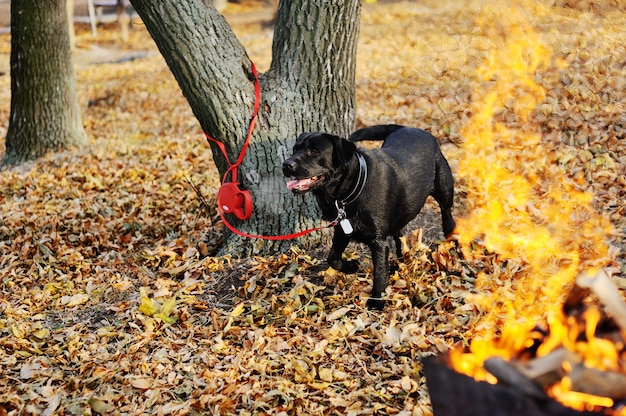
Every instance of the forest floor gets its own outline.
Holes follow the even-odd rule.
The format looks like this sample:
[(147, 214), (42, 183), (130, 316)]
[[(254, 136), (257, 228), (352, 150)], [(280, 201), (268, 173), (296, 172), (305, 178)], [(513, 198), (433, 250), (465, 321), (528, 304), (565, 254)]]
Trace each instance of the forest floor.
[[(438, 212), (431, 201), (404, 238), (404, 260), (391, 275), (388, 306), (381, 312), (363, 307), (371, 287), (369, 252), (356, 244), (347, 254), (361, 261), (360, 272), (348, 276), (324, 266), (326, 247), (307, 253), (294, 246), (288, 253), (243, 259), (215, 256), (224, 232), (214, 207), (219, 178), (209, 148), (184, 97), (141, 22), (136, 20), (127, 42), (113, 24), (107, 24), (92, 38), (88, 26), (78, 26), (76, 60), (79, 97), (90, 144), (84, 148), (61, 152), (0, 172), (0, 416), (23, 414), (348, 414), (431, 415), (432, 410), (420, 359), (470, 345), (470, 340), (499, 335), (505, 322), (531, 321), (543, 326), (548, 309), (560, 306), (576, 274), (603, 267), (624, 296), (626, 229), (626, 8), (611, 0), (592, 2), (568, 0), (505, 6), (482, 1), (426, 0), (376, 3), (363, 5), (357, 65), (357, 125), (396, 123), (425, 128), (439, 139), (456, 178), (458, 237), (453, 241), (440, 241)], [(271, 63), (272, 11), (260, 3), (231, 4), (223, 13), (261, 72)], [(5, 137), (10, 113), (9, 35), (0, 35), (0, 134)], [(493, 127), (492, 142), (474, 131), (487, 126)], [(208, 197), (209, 205), (201, 203), (189, 179)], [(535, 66), (534, 47), (540, 46), (541, 63)], [(489, 108), (489, 98), (506, 97)], [(488, 108), (488, 122), (476, 120)], [(557, 294), (548, 294), (545, 287), (558, 287)]]

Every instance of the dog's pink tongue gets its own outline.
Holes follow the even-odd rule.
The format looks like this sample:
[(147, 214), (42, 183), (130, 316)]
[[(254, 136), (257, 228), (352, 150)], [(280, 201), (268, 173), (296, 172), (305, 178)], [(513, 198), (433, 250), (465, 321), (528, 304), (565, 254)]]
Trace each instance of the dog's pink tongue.
[(311, 178), (306, 178), (304, 179), (299, 179), (293, 180), (286, 182), (286, 185), (289, 190), (298, 189), (304, 189), (308, 188), (311, 182)]

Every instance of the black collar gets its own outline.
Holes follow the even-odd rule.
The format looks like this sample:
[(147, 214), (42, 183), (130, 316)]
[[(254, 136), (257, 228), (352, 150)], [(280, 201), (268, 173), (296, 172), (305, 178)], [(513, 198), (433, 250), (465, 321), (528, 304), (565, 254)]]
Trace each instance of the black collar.
[(357, 152), (356, 155), (359, 161), (359, 174), (356, 182), (351, 192), (344, 198), (339, 201), (334, 201), (338, 207), (340, 203), (342, 207), (344, 207), (352, 203), (359, 197), (363, 190), (367, 179), (368, 171), (367, 165), (365, 159), (361, 154)]

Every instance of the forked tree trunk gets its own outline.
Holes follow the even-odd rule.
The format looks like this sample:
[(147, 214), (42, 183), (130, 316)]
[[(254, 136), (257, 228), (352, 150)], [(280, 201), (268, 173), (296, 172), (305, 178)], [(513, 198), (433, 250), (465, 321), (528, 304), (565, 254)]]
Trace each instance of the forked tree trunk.
[(75, 73), (72, 61), (65, 0), (11, 0), (11, 105), (9, 125), (6, 140), (6, 153), (1, 164), (10, 165), (36, 158), (51, 150), (57, 150), (86, 143), (86, 136), (82, 123), (81, 112), (77, 101)]
[[(272, 51), (273, 57), (270, 70), (260, 76), (261, 102), (258, 121), (245, 158), (239, 169), (238, 178), (251, 193), (254, 202), (253, 215), (249, 220), (239, 221), (230, 214), (227, 219), (240, 230), (251, 234), (272, 235), (285, 234), (319, 225), (320, 215), (312, 196), (294, 196), (286, 188), (281, 169), (282, 162), (290, 153), (296, 137), (304, 131), (322, 131), (347, 136), (354, 126), (355, 112), (355, 64), (361, 0), (330, 1), (308, 0), (286, 0), (279, 3)], [(224, 141), (231, 161), (236, 160), (244, 141), (253, 111), (254, 83), (251, 79), (251, 63), (244, 49), (223, 17), (212, 7), (201, 0), (173, 1), (131, 0), (178, 82), (203, 130), (217, 139)], [(265, 253), (283, 250), (295, 242), (276, 242), (241, 238), (231, 234), (223, 250), (236, 254)], [(306, 247), (316, 246), (324, 237), (318, 231), (300, 239), (300, 244)], [(227, 166), (220, 152), (213, 146), (214, 158), (222, 176)]]

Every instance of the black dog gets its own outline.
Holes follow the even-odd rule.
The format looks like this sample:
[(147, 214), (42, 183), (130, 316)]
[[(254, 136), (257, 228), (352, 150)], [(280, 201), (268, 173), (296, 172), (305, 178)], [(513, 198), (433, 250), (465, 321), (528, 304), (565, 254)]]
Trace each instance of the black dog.
[[(394, 238), (398, 257), (401, 258), (400, 232), (420, 211), (429, 195), (433, 196), (441, 208), (443, 231), (447, 237), (453, 232), (456, 225), (451, 213), (453, 202), (453, 177), (448, 164), (441, 152), (436, 139), (426, 131), (397, 125), (382, 125), (360, 129), (353, 133), (348, 140), (325, 133), (304, 133), (299, 136), (293, 148), (293, 155), (284, 161), (282, 167), (284, 175), (295, 178), (286, 184), (295, 193), (314, 192), (325, 220), (338, 222), (327, 262), (332, 267), (345, 273), (355, 273), (358, 267), (356, 262), (342, 260), (342, 254), (351, 239), (368, 245), (371, 251), (374, 270), (372, 298), (367, 301), (370, 307), (383, 308), (384, 302), (380, 299), (387, 285), (389, 248), (387, 241), (388, 235)], [(358, 150), (353, 142), (362, 140), (385, 140), (381, 148), (372, 150)]]

